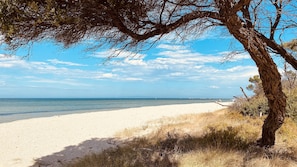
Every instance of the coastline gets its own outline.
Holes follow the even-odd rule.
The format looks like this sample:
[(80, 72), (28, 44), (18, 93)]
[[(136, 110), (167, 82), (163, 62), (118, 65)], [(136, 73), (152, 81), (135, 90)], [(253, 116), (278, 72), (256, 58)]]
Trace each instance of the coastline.
[[(49, 117), (60, 115), (64, 115), (80, 113), (85, 113), (103, 111), (109, 111), (122, 109), (143, 107), (150, 106), (170, 105), (179, 104), (184, 104), (203, 103), (214, 102), (220, 99), (200, 99), (178, 98), (36, 98), (0, 98), (0, 124), (10, 122), (21, 120), (34, 118)], [(231, 101), (230, 99), (223, 99), (222, 101), (226, 102)]]
[[(155, 106), (132, 108), (107, 111), (74, 114), (22, 120), (0, 124), (0, 132), (2, 136), (0, 140), (0, 166), (9, 166), (20, 167), (33, 166), (38, 161), (38, 165), (51, 166), (58, 166), (77, 158), (87, 154), (99, 152), (109, 147), (113, 146), (112, 141), (115, 133), (125, 129), (143, 126), (149, 121), (159, 119), (166, 117), (174, 117), (185, 114), (195, 113), (212, 112), (226, 107), (213, 102), (214, 103), (205, 103), (183, 104)], [(74, 148), (81, 145), (83, 142), (88, 146), (75, 151)], [(221, 102), (225, 105), (231, 104), (231, 102)]]

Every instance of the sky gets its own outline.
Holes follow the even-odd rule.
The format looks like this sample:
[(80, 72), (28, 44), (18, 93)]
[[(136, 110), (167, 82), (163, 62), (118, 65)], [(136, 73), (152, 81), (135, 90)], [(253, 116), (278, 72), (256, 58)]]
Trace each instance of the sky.
[[(94, 50), (86, 50), (90, 47), (92, 40), (85, 40), (68, 48), (64, 48), (63, 45), (48, 40), (35, 42), (31, 45), (12, 52), (5, 49), (5, 45), (3, 43), (0, 48), (0, 98), (233, 98), (233, 96), (243, 96), (240, 87), (244, 88), (249, 84), (248, 79), (257, 74), (257, 68), (247, 53), (241, 52), (235, 55), (230, 53), (233, 51), (243, 51), (241, 45), (234, 40), (231, 36), (227, 35), (223, 32), (211, 30), (201, 36), (184, 40), (171, 40), (170, 37), (161, 40), (143, 51), (138, 52), (128, 51), (122, 51), (118, 53), (114, 48), (105, 47)], [(118, 56), (109, 60), (106, 58), (114, 53)], [(246, 91), (249, 95), (253, 92)]]

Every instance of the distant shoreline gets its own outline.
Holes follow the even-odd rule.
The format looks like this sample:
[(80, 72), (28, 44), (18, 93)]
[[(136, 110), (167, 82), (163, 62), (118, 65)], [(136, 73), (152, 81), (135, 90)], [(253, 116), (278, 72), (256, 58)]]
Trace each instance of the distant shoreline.
[(0, 124), (2, 123), (34, 118), (47, 117), (55, 116), (60, 115), (65, 115), (79, 113), (85, 113), (97, 111), (108, 111), (120, 109), (134, 108), (137, 107), (156, 106), (182, 104), (205, 103), (221, 101), (219, 102), (231, 102), (231, 99), (219, 99), (205, 98), (207, 99), (198, 98), (192, 99), (194, 98), (2, 98), (0, 101)]

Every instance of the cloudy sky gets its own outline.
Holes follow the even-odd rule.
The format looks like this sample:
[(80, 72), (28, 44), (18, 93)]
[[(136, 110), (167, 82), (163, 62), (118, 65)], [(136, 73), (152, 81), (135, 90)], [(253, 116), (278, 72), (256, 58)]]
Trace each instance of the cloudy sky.
[[(130, 51), (123, 51), (119, 52), (111, 48), (100, 48), (96, 50), (87, 50), (91, 40), (85, 41), (66, 49), (61, 45), (50, 41), (41, 41), (13, 52), (5, 50), (3, 43), (0, 52), (0, 97), (4, 98), (27, 97), (63, 97), (77, 98), (81, 97), (100, 98), (118, 98), (122, 97), (131, 98), (231, 98), (234, 96), (241, 96), (240, 87), (246, 87), (249, 77), (257, 74), (257, 69), (247, 53), (229, 54), (233, 51), (242, 49), (240, 45), (233, 39), (229, 36), (221, 33), (211, 31), (198, 38), (182, 41), (162, 40), (145, 50), (137, 53)], [(106, 57), (117, 54), (117, 57), (107, 61)]]

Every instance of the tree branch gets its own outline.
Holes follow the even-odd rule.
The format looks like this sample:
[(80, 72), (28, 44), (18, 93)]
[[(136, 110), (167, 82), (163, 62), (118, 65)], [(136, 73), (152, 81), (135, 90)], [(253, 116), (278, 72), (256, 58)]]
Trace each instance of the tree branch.
[[(272, 2), (272, 3), (276, 10), (276, 17), (274, 21), (275, 22), (271, 24), (270, 34), (270, 38), (268, 39), (273, 40), (274, 38), (275, 31), (280, 21), (282, 12), (282, 0), (274, 0), (274, 2)], [(277, 2), (279, 1), (279, 4), (278, 6)]]
[(179, 19), (172, 23), (167, 25), (165, 24), (157, 24), (152, 28), (150, 28), (154, 30), (147, 32), (142, 33), (144, 34), (140, 34), (138, 33), (133, 31), (126, 27), (119, 17), (116, 15), (112, 17), (114, 25), (117, 28), (123, 33), (128, 35), (134, 39), (138, 41), (142, 41), (155, 36), (159, 35), (166, 34), (176, 29), (184, 24), (186, 24), (193, 20), (200, 18), (204, 19), (209, 18), (219, 20), (219, 16), (216, 12), (204, 11), (197, 11), (190, 13), (189, 13), (183, 16)]
[(248, 6), (250, 4), (251, 0), (241, 0), (233, 6), (232, 10), (235, 12), (242, 10), (242, 9), (244, 6)]
[(243, 7), (241, 10), (243, 14), (243, 18), (244, 18), (248, 28), (252, 28), (253, 26), (251, 20), (250, 11), (249, 13), (249, 8), (250, 4), (249, 3), (244, 6)]
[(256, 3), (254, 7), (251, 8), (253, 8), (253, 12), (252, 12), (254, 16), (254, 18), (253, 16), (254, 21), (253, 25), (256, 25), (258, 18), (258, 12), (257, 11), (261, 4), (263, 0), (261, 0), (257, 3)]
[(247, 100), (248, 102), (249, 100), (249, 99), (244, 90), (241, 86), (240, 88), (241, 90)]
[(165, 9), (166, 3), (168, 1), (164, 0), (163, 5), (162, 3), (162, 8), (159, 19), (159, 24), (162, 24), (162, 22), (163, 18), (162, 20), (163, 13)]
[(273, 40), (268, 39), (267, 37), (262, 34), (258, 32), (257, 31), (258, 36), (272, 49), (276, 51), (278, 51), (276, 52), (282, 56), (280, 57), (283, 57), (288, 63), (292, 65), (293, 68), (297, 70), (297, 60), (289, 53), (280, 45), (278, 44)]

